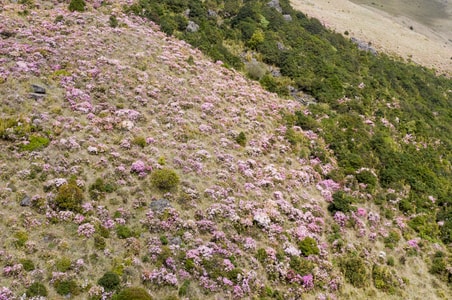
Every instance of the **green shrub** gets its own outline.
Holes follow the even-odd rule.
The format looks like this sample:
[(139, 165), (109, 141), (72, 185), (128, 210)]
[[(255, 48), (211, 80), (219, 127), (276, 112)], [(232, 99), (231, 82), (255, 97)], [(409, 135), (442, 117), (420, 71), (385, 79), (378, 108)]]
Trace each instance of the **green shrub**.
[(346, 281), (356, 287), (360, 288), (364, 287), (368, 285), (368, 274), (366, 266), (362, 258), (353, 255), (345, 258), (340, 261), (340, 266), (341, 270), (345, 277)]
[(64, 296), (69, 294), (73, 295), (77, 295), (80, 293), (80, 289), (76, 282), (73, 280), (65, 280), (63, 281), (59, 281), (55, 282), (54, 286), (58, 294)]
[(329, 211), (333, 214), (338, 211), (345, 212), (343, 213), (351, 211), (352, 207), (351, 208), (352, 198), (342, 191), (338, 191), (333, 194), (333, 201), (329, 204), (328, 208), (328, 212)]
[(66, 184), (60, 187), (57, 194), (55, 198), (55, 203), (58, 210), (62, 211), (67, 210), (77, 212), (81, 212), (81, 205), (84, 198), (82, 189), (77, 186), (75, 182), (71, 181)]
[(254, 61), (247, 64), (246, 65), (246, 70), (247, 74), (251, 79), (256, 80), (260, 80), (264, 76), (267, 71), (265, 65), (265, 64), (257, 62), (258, 61)]
[(115, 15), (110, 15), (109, 19), (109, 23), (110, 27), (114, 28), (118, 27), (119, 23)]
[(307, 237), (302, 240), (303, 241), (298, 242), (298, 246), (304, 256), (314, 255), (318, 255), (320, 253), (316, 240), (310, 237)]
[(303, 258), (296, 256), (292, 256), (289, 263), (290, 267), (297, 273), (303, 276), (308, 274), (311, 273), (314, 268), (314, 264), (310, 261), (304, 258)]
[(125, 239), (133, 236), (133, 234), (132, 230), (128, 227), (124, 225), (118, 224), (116, 227), (116, 233), (119, 239)]
[(188, 280), (184, 280), (183, 284), (180, 287), (178, 293), (178, 295), (182, 297), (187, 296), (190, 284), (190, 281)]
[(132, 141), (133, 144), (138, 146), (142, 148), (144, 148), (146, 145), (146, 140), (145, 138), (141, 136), (136, 136), (138, 137), (135, 137)]
[(50, 141), (48, 138), (40, 136), (35, 135), (31, 135), (29, 139), (29, 143), (27, 144), (22, 144), (21, 146), (21, 150), (26, 151), (33, 151), (42, 149), (48, 146), (50, 142)]
[(385, 247), (392, 249), (394, 249), (394, 248), (400, 240), (400, 235), (397, 231), (393, 230), (391, 230), (388, 235), (388, 236), (384, 238), (384, 241)]
[(68, 8), (71, 12), (77, 11), (79, 12), (83, 12), (85, 9), (86, 4), (84, 0), (71, 0), (69, 5)]
[(152, 300), (152, 298), (148, 292), (144, 289), (140, 287), (127, 287), (119, 292), (119, 293), (113, 296), (112, 300)]
[(65, 272), (71, 268), (71, 266), (72, 262), (71, 262), (70, 258), (66, 257), (63, 257), (57, 261), (55, 265), (56, 269), (60, 272)]
[(35, 266), (32, 260), (30, 259), (21, 259), (19, 262), (21, 263), (25, 271), (33, 271), (35, 268)]
[(238, 136), (235, 139), (235, 140), (240, 146), (245, 147), (246, 145), (247, 140), (246, 136), (244, 132), (240, 132)]
[(49, 294), (45, 285), (39, 282), (35, 282), (29, 286), (26, 291), (26, 296), (30, 298), (33, 297), (38, 297), (40, 296), (45, 297)]
[(158, 169), (152, 172), (150, 180), (152, 185), (157, 188), (163, 191), (168, 191), (177, 187), (180, 181), (178, 174), (174, 171), (170, 169), (164, 168), (162, 169)]
[(390, 269), (384, 266), (374, 265), (372, 271), (372, 276), (375, 288), (379, 289), (392, 294), (394, 293), (399, 284), (395, 277), (393, 275)]
[(263, 264), (264, 264), (266, 260), (268, 257), (268, 255), (265, 249), (261, 248), (259, 249), (258, 249), (256, 254), (255, 256), (258, 261)]
[(452, 278), (449, 273), (447, 269), (447, 265), (446, 258), (444, 253), (440, 251), (437, 251), (432, 259), (432, 262), (430, 267), (429, 270), (430, 273), (438, 276), (443, 280), (447, 282), (452, 283)]
[(103, 179), (101, 178), (97, 178), (94, 183), (90, 185), (89, 190), (89, 192), (91, 199), (95, 200), (99, 200), (105, 198), (105, 193), (111, 193), (115, 191), (117, 187), (113, 184), (109, 183), (105, 183)]
[(117, 273), (111, 272), (107, 272), (98, 280), (98, 284), (103, 287), (108, 291), (112, 291), (118, 289), (120, 284), (120, 278)]
[(19, 231), (14, 234), (15, 239), (14, 241), (14, 245), (19, 248), (25, 246), (25, 244), (28, 240), (28, 236), (27, 232), (23, 231)]
[(105, 239), (101, 236), (99, 235), (95, 235), (94, 238), (94, 245), (95, 249), (102, 250), (104, 250), (106, 247), (106, 243)]

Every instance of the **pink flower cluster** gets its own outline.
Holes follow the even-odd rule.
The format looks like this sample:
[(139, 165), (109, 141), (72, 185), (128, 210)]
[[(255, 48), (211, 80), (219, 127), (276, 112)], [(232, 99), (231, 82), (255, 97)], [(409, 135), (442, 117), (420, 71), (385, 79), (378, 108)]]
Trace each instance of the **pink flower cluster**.
[(166, 268), (162, 267), (163, 268), (152, 270), (154, 271), (147, 271), (143, 272), (142, 276), (142, 280), (145, 281), (149, 281), (153, 283), (161, 286), (168, 285), (177, 286), (178, 284), (178, 280), (175, 274), (168, 271)]
[(95, 230), (96, 232), (94, 225), (93, 225), (90, 223), (84, 223), (78, 227), (78, 235), (82, 235), (88, 238), (95, 234)]

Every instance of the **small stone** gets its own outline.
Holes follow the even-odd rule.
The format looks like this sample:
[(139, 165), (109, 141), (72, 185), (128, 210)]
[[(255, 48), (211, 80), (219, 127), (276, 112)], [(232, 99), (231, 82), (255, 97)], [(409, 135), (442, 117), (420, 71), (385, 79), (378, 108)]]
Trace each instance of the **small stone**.
[(31, 198), (28, 196), (26, 196), (21, 200), (20, 205), (21, 206), (30, 206), (31, 204)]
[(288, 14), (284, 14), (283, 16), (284, 20), (288, 22), (292, 21), (292, 16)]

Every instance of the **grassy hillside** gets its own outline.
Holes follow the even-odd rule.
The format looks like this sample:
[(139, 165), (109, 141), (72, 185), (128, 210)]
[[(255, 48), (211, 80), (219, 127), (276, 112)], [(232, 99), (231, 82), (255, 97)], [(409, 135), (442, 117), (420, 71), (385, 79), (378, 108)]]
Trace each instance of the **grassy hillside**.
[[(380, 110), (366, 120), (356, 113), (345, 113), (358, 99), (319, 103), (305, 108), (300, 102), (280, 98), (229, 67), (241, 67), (243, 63), (232, 51), (238, 45), (225, 43), (224, 63), (214, 63), (187, 43), (168, 36), (149, 20), (132, 14), (129, 1), (87, 2), (82, 12), (68, 10), (80, 6), (42, 1), (2, 2), (0, 10), (0, 229), (0, 299), (38, 298), (59, 299), (130, 299), (133, 293), (140, 299), (336, 299), (447, 299), (450, 254), (443, 236), (448, 219), (433, 219), (447, 212), (447, 197), (431, 191), (438, 187), (447, 187), (447, 180), (439, 181), (439, 172), (448, 178), (446, 156), (425, 176), (423, 169), (401, 169), (420, 181), (426, 176), (435, 179), (422, 189), (432, 207), (423, 207), (410, 200), (413, 190), (411, 184), (397, 172), (385, 182), (377, 165), (385, 161), (384, 154), (393, 159), (388, 165), (397, 169), (397, 155), (409, 155), (414, 162), (420, 158), (415, 155), (438, 155), (430, 147), (444, 147), (443, 142), (420, 145), (420, 141), (400, 135), (394, 119), (401, 115), (384, 115), (403, 106), (403, 102), (375, 102)], [(368, 157), (374, 165), (345, 163), (340, 150)], [(296, 82), (290, 77), (278, 77), (276, 87), (284, 95), (287, 82)], [(361, 138), (351, 132), (361, 132), (362, 143), (333, 144), (345, 138)], [(449, 94), (445, 91), (436, 104), (443, 106)], [(377, 134), (378, 122), (384, 123), (388, 131)], [(368, 152), (364, 152), (367, 137), (374, 142)], [(449, 82), (438, 78), (438, 88)], [(408, 140), (406, 149), (401, 147), (404, 138)], [(407, 151), (416, 146), (427, 150)], [(445, 108), (436, 115), (441, 117), (447, 112)]]

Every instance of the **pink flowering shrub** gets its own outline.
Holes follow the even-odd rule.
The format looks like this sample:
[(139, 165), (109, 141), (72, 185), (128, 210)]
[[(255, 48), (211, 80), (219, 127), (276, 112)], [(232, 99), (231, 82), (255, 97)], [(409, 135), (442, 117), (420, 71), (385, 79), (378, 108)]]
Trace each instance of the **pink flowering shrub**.
[(79, 226), (77, 231), (79, 235), (82, 235), (88, 238), (92, 236), (95, 232), (96, 231), (94, 225), (93, 225), (90, 223), (85, 223)]

